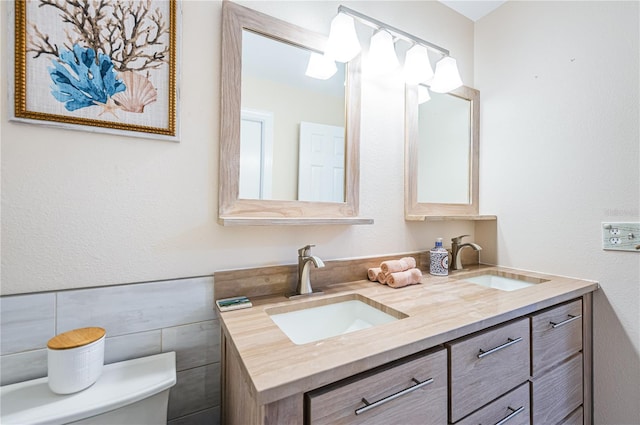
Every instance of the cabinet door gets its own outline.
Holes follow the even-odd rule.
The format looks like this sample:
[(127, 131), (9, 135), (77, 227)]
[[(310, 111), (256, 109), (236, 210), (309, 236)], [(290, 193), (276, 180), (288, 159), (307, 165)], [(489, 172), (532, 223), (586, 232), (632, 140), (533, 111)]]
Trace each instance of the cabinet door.
[(580, 299), (570, 303), (561, 305), (535, 314), (531, 317), (532, 335), (532, 376), (537, 376), (542, 372), (578, 352), (582, 349), (582, 303)]
[(450, 413), (450, 422), (456, 422), (467, 415), (528, 380), (530, 369), (530, 355), (529, 322), (528, 318), (523, 318), (510, 323), (448, 344), (450, 359), (450, 390), (451, 394)]
[(533, 424), (557, 424), (582, 404), (583, 398), (583, 385), (582, 354), (578, 354), (541, 376), (532, 380), (532, 390)]
[(324, 424), (365, 424), (369, 425), (406, 424), (431, 424), (435, 425), (447, 423), (447, 368), (446, 351), (442, 349), (435, 352), (384, 367), (309, 393), (305, 396), (305, 403), (307, 423), (315, 425)]
[(527, 382), (509, 393), (501, 397), (479, 410), (460, 421), (455, 425), (491, 425), (495, 424), (508, 425), (530, 425), (530, 384)]

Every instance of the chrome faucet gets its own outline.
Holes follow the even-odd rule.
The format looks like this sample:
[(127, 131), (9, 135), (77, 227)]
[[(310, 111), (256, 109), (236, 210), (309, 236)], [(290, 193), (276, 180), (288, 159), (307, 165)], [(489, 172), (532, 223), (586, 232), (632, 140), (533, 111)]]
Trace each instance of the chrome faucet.
[(465, 247), (470, 247), (477, 251), (482, 250), (482, 247), (477, 244), (469, 242), (462, 244), (462, 239), (470, 235), (460, 235), (462, 236), (455, 237), (451, 239), (452, 244), (451, 247), (451, 252), (452, 256), (451, 267), (452, 270), (459, 270), (463, 269), (462, 261), (460, 253)]
[(316, 268), (320, 268), (324, 267), (324, 262), (319, 258), (310, 254), (310, 249), (316, 245), (306, 245), (298, 250), (298, 280), (295, 295), (309, 295), (314, 293), (314, 292), (311, 286), (310, 277), (310, 264), (313, 263)]

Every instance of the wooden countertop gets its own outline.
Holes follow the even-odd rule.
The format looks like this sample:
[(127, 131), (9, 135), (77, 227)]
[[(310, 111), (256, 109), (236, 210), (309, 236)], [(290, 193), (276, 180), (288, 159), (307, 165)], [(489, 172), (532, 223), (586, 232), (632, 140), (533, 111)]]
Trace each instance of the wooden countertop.
[[(420, 284), (397, 289), (366, 280), (333, 285), (325, 288), (324, 295), (292, 300), (283, 296), (252, 298), (253, 308), (220, 313), (221, 324), (230, 346), (228, 355), (238, 355), (254, 396), (259, 403), (266, 404), (291, 395), (308, 391), (403, 357), (500, 323), (583, 295), (598, 289), (598, 282), (498, 267), (476, 266), (445, 277), (438, 277), (425, 274)], [(408, 315), (404, 319), (351, 333), (301, 345), (294, 344), (269, 317), (265, 309), (309, 302), (350, 293), (357, 293)], [(549, 280), (529, 287), (513, 291), (502, 291), (458, 280), (481, 270), (485, 271), (494, 270)]]

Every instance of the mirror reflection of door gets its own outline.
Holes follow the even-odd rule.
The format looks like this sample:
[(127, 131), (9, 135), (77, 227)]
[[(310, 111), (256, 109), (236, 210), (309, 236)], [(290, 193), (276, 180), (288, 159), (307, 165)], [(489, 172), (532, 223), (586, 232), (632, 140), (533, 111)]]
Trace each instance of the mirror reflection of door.
[(239, 183), (239, 199), (271, 199), (272, 184), (273, 142), (273, 114), (265, 111), (242, 109), (241, 114), (240, 172)]
[(344, 202), (345, 156), (344, 129), (343, 127), (307, 122), (300, 122), (298, 182), (298, 200), (303, 201), (338, 202)]
[(471, 204), (471, 101), (449, 94), (432, 93), (429, 101), (419, 105), (418, 114), (419, 125), (418, 148), (418, 185), (417, 202), (424, 203)]
[[(271, 192), (260, 191), (255, 177), (245, 177), (257, 173), (258, 158), (245, 158), (245, 152), (255, 153), (256, 149), (245, 149), (245, 131), (258, 131), (245, 128), (244, 119), (241, 127), (240, 186), (240, 199), (288, 200), (298, 200), (299, 127), (301, 122), (310, 122), (345, 128), (345, 88), (346, 64), (337, 63), (338, 70), (336, 74), (327, 80), (321, 80), (305, 75), (306, 70), (312, 50), (307, 49), (247, 30), (242, 30), (242, 51), (241, 110), (249, 109), (253, 110), (268, 111), (273, 114), (273, 147)], [(242, 176), (252, 183), (252, 189), (247, 188)], [(342, 133), (343, 146), (341, 150), (344, 152), (345, 137)], [(308, 202), (325, 200), (307, 198)], [(344, 177), (340, 191), (344, 194)], [(344, 195), (336, 202), (344, 202)]]

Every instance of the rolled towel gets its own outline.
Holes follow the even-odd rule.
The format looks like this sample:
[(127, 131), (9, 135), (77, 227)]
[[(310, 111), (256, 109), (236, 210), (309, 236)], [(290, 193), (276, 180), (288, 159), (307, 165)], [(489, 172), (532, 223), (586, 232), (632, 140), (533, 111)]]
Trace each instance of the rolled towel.
[(398, 288), (414, 284), (420, 283), (422, 275), (422, 273), (419, 269), (415, 268), (410, 269), (405, 271), (391, 273), (388, 277), (386, 282), (389, 286), (394, 288)]
[(398, 260), (390, 260), (382, 262), (380, 266), (381, 270), (386, 273), (392, 273), (404, 271), (416, 267), (416, 262), (415, 258), (411, 257), (404, 257)]
[(386, 284), (388, 279), (389, 275), (381, 271), (380, 271), (377, 276), (377, 281), (381, 283), (382, 284)]
[(381, 273), (381, 268), (379, 267), (368, 268), (368, 279), (371, 281), (376, 281), (379, 273)]

